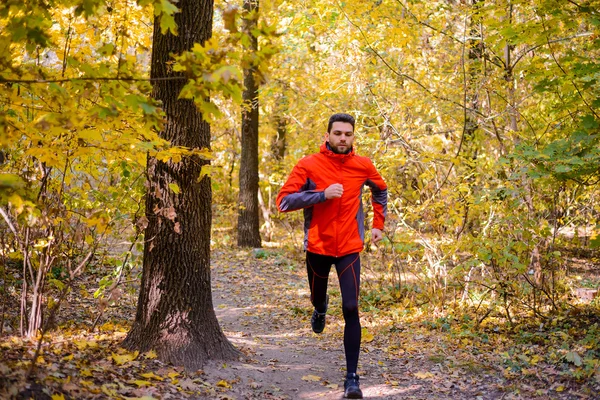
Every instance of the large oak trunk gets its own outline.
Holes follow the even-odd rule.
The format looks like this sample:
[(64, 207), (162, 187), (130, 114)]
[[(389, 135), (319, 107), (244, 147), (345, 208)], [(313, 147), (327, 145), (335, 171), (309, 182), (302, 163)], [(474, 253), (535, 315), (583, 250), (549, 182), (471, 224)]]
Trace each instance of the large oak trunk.
[[(210, 178), (206, 176), (200, 179), (202, 166), (205, 162), (196, 158), (184, 158), (180, 163), (162, 162), (150, 157), (148, 161), (148, 191), (146, 197), (146, 215), (148, 223), (145, 233), (143, 272), (136, 316), (132, 328), (123, 344), (127, 348), (143, 352), (154, 349), (161, 360), (192, 369), (200, 368), (207, 359), (231, 359), (237, 357), (238, 352), (223, 335), (214, 312), (211, 295), (210, 260), (211, 202), (212, 198)], [(169, 64), (171, 52), (177, 54), (190, 49), (195, 42), (201, 43), (210, 37), (212, 28), (213, 0), (182, 0), (177, 3), (180, 11), (176, 16), (179, 32), (178, 36), (161, 33), (158, 19), (154, 24), (151, 78), (175, 77)], [(198, 148), (210, 148), (210, 127), (192, 101), (177, 99), (185, 80), (154, 80), (154, 97), (162, 101), (167, 117), (166, 125), (161, 135), (176, 145)], [(177, 195), (168, 184), (175, 184), (181, 189)]]
[[(258, 133), (259, 119), (258, 96), (258, 85), (255, 73), (256, 69), (253, 65), (244, 69), (244, 84), (245, 88), (243, 94), (244, 104), (242, 108), (242, 132), (241, 145), (242, 145), (240, 166), (239, 183), (238, 245), (245, 247), (261, 247), (261, 242), (259, 220), (259, 204), (258, 200), (259, 178), (258, 168), (259, 164), (258, 155)], [(244, 0), (244, 10), (248, 13), (244, 23), (244, 30), (251, 39), (250, 50), (256, 52), (258, 48), (257, 38), (252, 33), (252, 29), (256, 24), (258, 8), (258, 0)]]

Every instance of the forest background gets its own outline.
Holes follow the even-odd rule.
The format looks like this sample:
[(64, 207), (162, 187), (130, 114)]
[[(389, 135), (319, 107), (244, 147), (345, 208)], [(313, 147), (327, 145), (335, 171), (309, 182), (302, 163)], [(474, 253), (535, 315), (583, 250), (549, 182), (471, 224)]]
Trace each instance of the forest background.
[[(261, 1), (260, 9), (250, 10), (241, 2), (215, 2), (213, 38), (174, 58), (169, 67), (190, 79), (180, 96), (194, 99), (211, 128), (210, 149), (174, 145), (160, 135), (166, 119), (160, 102), (152, 97), (153, 82), (149, 79), (153, 20), (157, 16), (163, 33), (176, 31), (177, 4), (164, 0), (7, 1), (0, 5), (0, 185), (1, 335), (35, 339), (55, 328), (48, 322), (60, 317), (62, 300), (74, 295), (80, 281), (92, 282), (97, 311), (94, 328), (139, 279), (147, 215), (158, 213), (178, 232), (177, 214), (171, 208), (144, 210), (148, 157), (173, 164), (192, 156), (211, 161), (201, 169), (212, 181), (212, 248), (229, 248), (240, 244), (238, 234), (248, 221), (241, 216), (249, 208), (260, 222), (259, 243), (268, 250), (254, 250), (257, 259), (277, 251), (301, 253), (302, 214), (278, 215), (273, 200), (293, 165), (304, 155), (318, 150), (330, 114), (345, 111), (357, 117), (357, 152), (372, 159), (390, 187), (384, 243), (373, 246), (367, 241), (366, 285), (362, 295), (367, 309), (388, 310), (393, 320), (420, 324), (441, 332), (481, 340), (496, 332), (542, 348), (534, 357), (508, 354), (504, 360), (508, 374), (523, 374), (542, 361), (576, 382), (598, 382), (600, 374), (600, 339), (598, 287), (600, 128), (599, 1), (324, 1)], [(240, 184), (253, 167), (244, 164), (242, 113), (254, 107), (258, 112), (258, 208), (241, 196)], [(249, 68), (258, 85), (258, 97), (245, 98), (244, 74)], [(178, 194), (187, 189), (170, 182), (171, 193)]]

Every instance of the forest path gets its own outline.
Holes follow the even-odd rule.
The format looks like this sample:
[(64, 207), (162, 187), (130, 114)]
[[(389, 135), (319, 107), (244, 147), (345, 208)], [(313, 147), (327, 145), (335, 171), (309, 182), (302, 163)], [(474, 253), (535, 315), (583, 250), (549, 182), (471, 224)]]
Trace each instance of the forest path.
[[(223, 380), (234, 383), (226, 395), (236, 399), (343, 399), (343, 380), (345, 373), (345, 359), (343, 351), (343, 322), (337, 278), (333, 268), (329, 280), (330, 306), (325, 331), (318, 335), (312, 332), (309, 321), (312, 312), (304, 267), (298, 256), (294, 259), (266, 250), (240, 251), (236, 253), (216, 250), (212, 257), (212, 276), (214, 305), (220, 324), (226, 335), (246, 356), (245, 361), (225, 365), (217, 362), (209, 364), (204, 369), (207, 381), (214, 383)], [(386, 351), (388, 347), (403, 348), (404, 343), (389, 343), (384, 335), (377, 335), (378, 339), (362, 345), (359, 363), (359, 372), (364, 397), (372, 399), (485, 399), (508, 398), (500, 390), (502, 379), (480, 371), (449, 370), (431, 360), (426, 340), (420, 343), (421, 348), (404, 357)], [(360, 320), (369, 319), (363, 311)]]

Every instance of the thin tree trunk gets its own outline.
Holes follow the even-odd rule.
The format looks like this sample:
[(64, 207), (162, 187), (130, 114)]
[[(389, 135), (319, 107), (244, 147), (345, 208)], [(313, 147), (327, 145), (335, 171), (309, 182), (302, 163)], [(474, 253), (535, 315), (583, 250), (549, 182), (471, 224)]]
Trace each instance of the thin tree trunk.
[[(213, 308), (210, 281), (210, 257), (211, 203), (212, 198), (210, 177), (201, 177), (201, 166), (207, 162), (197, 158), (184, 158), (180, 163), (162, 162), (149, 156), (147, 169), (149, 182), (146, 198), (146, 215), (149, 221), (145, 234), (143, 272), (136, 316), (132, 328), (123, 344), (126, 348), (143, 352), (153, 349), (162, 361), (192, 369), (200, 368), (208, 359), (235, 359), (239, 353), (222, 333)], [(189, 49), (196, 43), (202, 43), (211, 36), (213, 8), (213, 0), (181, 0), (177, 4), (180, 10), (175, 19), (179, 30), (179, 35), (161, 34), (159, 20), (155, 19), (151, 71), (151, 78), (176, 76), (169, 64), (171, 52), (177, 54)], [(167, 117), (166, 125), (160, 135), (175, 145), (199, 148), (210, 148), (210, 127), (191, 100), (177, 99), (185, 81), (163, 80), (154, 83), (154, 97), (162, 101)], [(180, 189), (179, 195), (169, 188), (169, 184), (177, 184)]]
[(284, 114), (288, 111), (288, 100), (286, 95), (280, 95), (276, 102), (274, 120), (276, 127), (276, 134), (273, 136), (271, 146), (271, 152), (274, 159), (278, 162), (282, 161), (285, 155), (286, 149), (287, 119)]
[(271, 214), (270, 207), (265, 203), (260, 188), (258, 191), (258, 198), (260, 207), (262, 211), (264, 222), (265, 232), (267, 241), (271, 241), (273, 232), (273, 223), (271, 218)]
[[(244, 70), (244, 82), (245, 88), (243, 94), (244, 103), (242, 107), (242, 122), (241, 155), (239, 179), (238, 241), (238, 246), (247, 247), (261, 247), (261, 242), (259, 220), (259, 207), (258, 200), (259, 180), (258, 167), (259, 163), (258, 156), (258, 128), (259, 124), (258, 91), (258, 85), (255, 66), (251, 65)], [(258, 0), (244, 0), (244, 8), (246, 15), (243, 29), (250, 39), (250, 51), (254, 52), (258, 50), (257, 38), (251, 33), (256, 24), (259, 4)]]

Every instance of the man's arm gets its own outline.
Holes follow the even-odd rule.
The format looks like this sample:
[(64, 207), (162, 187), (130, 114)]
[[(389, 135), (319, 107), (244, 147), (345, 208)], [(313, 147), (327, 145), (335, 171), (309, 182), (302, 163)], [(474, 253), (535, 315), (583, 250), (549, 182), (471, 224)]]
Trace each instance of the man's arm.
[(299, 162), (293, 169), (290, 175), (278, 194), (276, 202), (279, 211), (283, 212), (287, 212), (309, 207), (326, 200), (326, 194), (324, 190), (317, 191), (315, 183), (309, 178), (305, 168)]
[(369, 161), (369, 176), (366, 183), (370, 188), (372, 195), (372, 203), (374, 215), (372, 233), (372, 241), (375, 243), (383, 238), (382, 231), (384, 226), (385, 218), (387, 214), (387, 185), (372, 163)]

